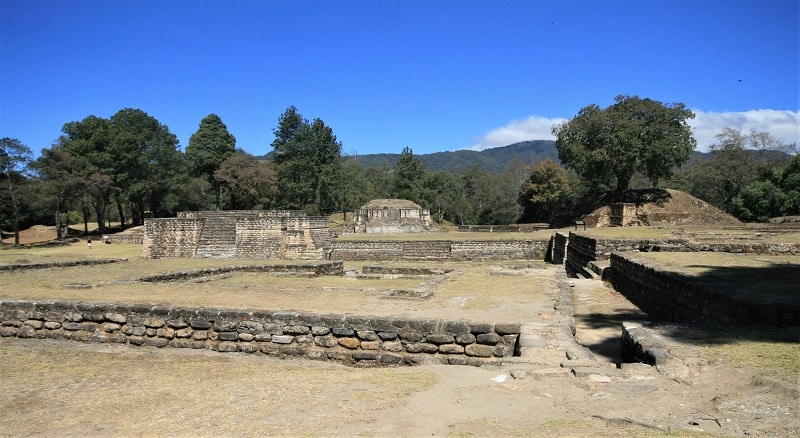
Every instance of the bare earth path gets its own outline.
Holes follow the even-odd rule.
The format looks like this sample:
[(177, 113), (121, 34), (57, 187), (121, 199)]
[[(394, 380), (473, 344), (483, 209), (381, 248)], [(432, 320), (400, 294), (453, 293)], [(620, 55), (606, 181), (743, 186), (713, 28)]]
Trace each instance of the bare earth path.
[(701, 359), (700, 348), (690, 345), (675, 346), (683, 356), (683, 376), (665, 375), (646, 365), (628, 364), (616, 369), (621, 319), (639, 319), (644, 315), (615, 292), (596, 280), (566, 279), (561, 266), (548, 266), (534, 275), (548, 277), (553, 286), (527, 308), (531, 321), (523, 327), (522, 355), (501, 366), (481, 367), (430, 365), (403, 368), (357, 369), (324, 362), (274, 359), (270, 357), (194, 350), (134, 348), (121, 346), (0, 338), (0, 436), (527, 436), (659, 436), (669, 431), (685, 436), (703, 432), (725, 436), (800, 436), (799, 382), (771, 377), (757, 368), (735, 368)]

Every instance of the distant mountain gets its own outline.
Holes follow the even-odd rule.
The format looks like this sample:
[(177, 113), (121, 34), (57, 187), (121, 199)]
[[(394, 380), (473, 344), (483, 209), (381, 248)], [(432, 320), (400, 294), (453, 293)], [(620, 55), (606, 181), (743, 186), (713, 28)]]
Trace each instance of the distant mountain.
[[(417, 155), (429, 171), (438, 171), (459, 172), (476, 165), (480, 165), (490, 172), (499, 173), (503, 171), (508, 163), (514, 158), (520, 158), (526, 165), (549, 158), (558, 162), (558, 154), (553, 140), (537, 140), (521, 142), (505, 146), (488, 149), (481, 151), (463, 150), (431, 153)], [(349, 158), (358, 160), (365, 168), (385, 166), (391, 168), (395, 166), (401, 154), (387, 154), (370, 154), (354, 156)]]

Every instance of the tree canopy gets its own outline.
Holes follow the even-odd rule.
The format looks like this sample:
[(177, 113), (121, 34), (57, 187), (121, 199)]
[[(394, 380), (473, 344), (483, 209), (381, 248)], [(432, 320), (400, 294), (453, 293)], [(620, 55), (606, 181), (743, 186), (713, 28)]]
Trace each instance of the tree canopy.
[(694, 114), (681, 103), (667, 105), (651, 99), (620, 95), (615, 100), (614, 104), (602, 110), (596, 103), (582, 108), (574, 118), (553, 128), (560, 160), (567, 167), (573, 169), (588, 182), (596, 187), (616, 185), (616, 189), (620, 191), (628, 188), (633, 177), (637, 172), (647, 176), (655, 186), (659, 179), (671, 177), (674, 168), (687, 162), (696, 144), (686, 120), (693, 118)]
[(185, 153), (189, 174), (194, 177), (202, 177), (212, 184), (215, 194), (216, 209), (220, 209), (220, 194), (221, 186), (218, 181), (214, 178), (214, 174), (226, 160), (235, 153), (236, 138), (228, 132), (227, 128), (218, 115), (212, 113), (202, 119), (198, 130), (190, 138)]

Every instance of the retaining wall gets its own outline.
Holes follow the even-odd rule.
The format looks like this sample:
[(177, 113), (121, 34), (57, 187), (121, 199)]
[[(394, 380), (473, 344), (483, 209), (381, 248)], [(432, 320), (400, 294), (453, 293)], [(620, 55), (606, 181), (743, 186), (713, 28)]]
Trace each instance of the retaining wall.
[(548, 243), (547, 241), (520, 240), (510, 240), (506, 241), (334, 241), (328, 258), (339, 260), (452, 260), (456, 261), (473, 260), (535, 259), (544, 259)]
[(183, 348), (206, 349), (222, 352), (239, 352), (268, 355), (283, 358), (300, 358), (334, 361), (357, 366), (413, 365), (433, 360), (446, 364), (479, 366), (485, 363), (497, 362), (515, 352), (520, 332), (520, 323), (484, 323), (404, 318), (242, 310), (60, 301), (0, 301), (0, 337), (65, 339), (83, 342), (111, 343), (162, 348)]
[(782, 326), (800, 326), (800, 305), (771, 303), (756, 299), (746, 300), (727, 291), (715, 289), (712, 285), (702, 283), (691, 277), (675, 272), (662, 270), (657, 267), (647, 265), (643, 262), (621, 253), (612, 253), (611, 258), (611, 267), (604, 271), (604, 278), (610, 281), (616, 291), (620, 292), (633, 303), (653, 318), (674, 321), (712, 320), (724, 323), (753, 324), (764, 324)]

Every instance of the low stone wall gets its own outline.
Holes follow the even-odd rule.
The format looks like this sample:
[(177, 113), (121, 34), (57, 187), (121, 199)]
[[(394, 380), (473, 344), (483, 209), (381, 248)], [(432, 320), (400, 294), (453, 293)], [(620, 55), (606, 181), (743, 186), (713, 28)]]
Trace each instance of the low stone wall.
[(485, 363), (494, 363), (514, 354), (520, 333), (520, 323), (484, 323), (388, 317), (360, 316), (204, 308), (198, 308), (64, 301), (15, 301), (0, 301), (0, 336), (7, 337), (61, 339), (85, 342), (108, 343), (165, 348), (189, 348), (271, 355), (282, 358), (300, 358), (334, 361), (356, 366), (384, 366), (413, 365), (433, 360), (444, 364), (480, 366)]
[(612, 253), (610, 268), (604, 271), (604, 277), (611, 282), (614, 288), (652, 318), (673, 321), (686, 321), (711, 320), (724, 323), (751, 324), (763, 324), (781, 326), (800, 326), (800, 305), (768, 303), (764, 300), (755, 298), (748, 300), (724, 290), (718, 290), (691, 277), (675, 272), (662, 270), (657, 267), (649, 266), (622, 253)]
[(329, 259), (344, 260), (452, 260), (456, 261), (475, 260), (544, 259), (547, 248), (548, 242), (544, 241), (523, 240), (479, 241), (334, 241), (329, 255)]

